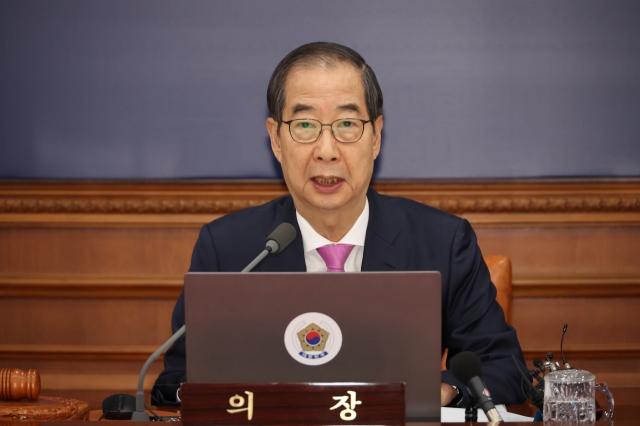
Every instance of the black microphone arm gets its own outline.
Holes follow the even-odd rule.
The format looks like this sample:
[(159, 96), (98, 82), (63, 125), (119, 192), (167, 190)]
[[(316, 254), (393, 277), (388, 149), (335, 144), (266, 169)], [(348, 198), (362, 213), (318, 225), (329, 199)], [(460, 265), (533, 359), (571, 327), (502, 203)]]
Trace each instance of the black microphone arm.
[[(140, 373), (136, 395), (136, 408), (132, 415), (131, 421), (150, 422), (149, 416), (145, 409), (144, 399), (145, 397), (143, 389), (144, 380), (148, 369), (153, 362), (163, 353), (179, 338), (186, 332), (186, 325), (183, 325), (180, 329), (173, 334), (164, 344), (149, 357), (143, 366)], [(265, 245), (265, 249), (246, 267), (240, 273), (248, 273), (261, 261), (269, 254), (274, 254), (282, 251), (296, 238), (296, 230), (291, 224), (284, 222), (277, 227), (267, 238)]]
[(563, 327), (562, 337), (561, 338), (560, 347), (562, 362), (566, 370), (567, 369), (572, 369), (572, 368), (564, 356), (563, 349), (563, 341), (568, 327), (568, 323), (565, 323)]
[[(531, 403), (535, 406), (541, 411), (543, 410), (544, 400), (544, 392), (536, 387), (532, 385), (529, 379), (522, 370), (520, 366), (517, 362), (513, 353), (511, 356), (516, 366), (520, 372), (522, 376), (523, 381), (527, 384), (528, 388), (526, 392), (526, 396), (530, 398)], [(540, 384), (544, 379), (538, 374), (538, 370), (528, 370), (529, 373), (534, 375)]]

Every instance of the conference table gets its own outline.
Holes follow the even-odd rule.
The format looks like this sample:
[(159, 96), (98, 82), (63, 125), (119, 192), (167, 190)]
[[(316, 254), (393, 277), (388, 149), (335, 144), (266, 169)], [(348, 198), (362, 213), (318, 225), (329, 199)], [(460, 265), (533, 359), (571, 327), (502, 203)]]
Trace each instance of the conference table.
[[(592, 425), (596, 426), (625, 426), (640, 426), (640, 419), (636, 419), (636, 407), (628, 406), (616, 407), (616, 409), (622, 408), (620, 413), (616, 411), (613, 420), (608, 422), (599, 421)], [(522, 404), (507, 405), (506, 407), (509, 412), (519, 414), (524, 416), (533, 417), (537, 409), (528, 403)], [(485, 425), (489, 423), (450, 423), (428, 422), (406, 422), (406, 426), (430, 426), (443, 424), (455, 426)], [(177, 411), (177, 407), (154, 407), (154, 411), (159, 415), (166, 416), (176, 415)], [(95, 410), (90, 412), (90, 416), (89, 421), (97, 421), (101, 414), (101, 410)], [(502, 422), (515, 426), (531, 426), (532, 422)], [(47, 422), (47, 426), (53, 423), (60, 423), (60, 426), (70, 426), (69, 422)], [(143, 425), (147, 426), (151, 423), (156, 425), (159, 422), (150, 422)], [(562, 426), (568, 426), (568, 424), (562, 424)], [(12, 426), (18, 426), (17, 424)]]
[[(42, 426), (73, 426), (78, 423), (75, 421), (49, 421), (45, 422), (35, 421), (19, 421), (21, 420), (12, 421), (0, 420), (0, 425), (5, 426), (23, 426), (27, 425), (32, 426), (42, 423)], [(593, 425), (597, 424), (599, 426), (640, 426), (640, 420), (625, 420), (621, 421), (616, 421), (592, 423)], [(430, 422), (421, 423), (415, 422), (407, 422), (406, 426), (430, 426), (439, 425), (442, 423)], [(458, 426), (486, 425), (488, 423), (447, 423), (447, 425)], [(531, 426), (530, 422), (525, 422), (521, 423), (504, 423), (506, 424), (516, 426)], [(143, 426), (147, 426), (158, 425), (158, 422), (139, 422), (138, 425)], [(567, 426), (567, 423), (562, 423), (561, 426)], [(575, 423), (576, 426), (580, 423)]]
[[(600, 421), (596, 425), (605, 426), (640, 426), (640, 420), (637, 418), (636, 407), (626, 406), (616, 407), (613, 420), (608, 422)], [(32, 425), (42, 423), (46, 423), (46, 426), (70, 426), (77, 424), (77, 420), (62, 421), (22, 420), (16, 420), (0, 416), (0, 426), (22, 426), (26, 423)], [(525, 404), (511, 405), (506, 406), (507, 411), (524, 416), (531, 417), (535, 414), (536, 408), (526, 403)], [(154, 407), (153, 408), (154, 413), (161, 416), (175, 416), (179, 415), (179, 407)], [(101, 410), (91, 410), (85, 421), (93, 422), (98, 421), (102, 413)], [(406, 425), (431, 425), (442, 424), (438, 422), (407, 422)], [(503, 422), (511, 425), (522, 426), (531, 425), (531, 422)], [(148, 426), (152, 424), (158, 424), (158, 422), (137, 422), (143, 426)], [(471, 423), (445, 423), (449, 425), (471, 425)], [(108, 420), (104, 419), (100, 421), (114, 422), (118, 420)], [(129, 423), (131, 421), (121, 420), (121, 422)], [(479, 422), (474, 424), (488, 424)]]
[[(72, 426), (77, 424), (77, 421), (41, 421), (0, 419), (0, 426), (23, 426), (26, 424), (33, 426), (42, 423), (42, 426)], [(590, 424), (601, 426), (640, 426), (640, 419), (632, 420), (614, 420), (607, 422), (601, 421)], [(530, 415), (532, 407), (524, 405), (516, 405), (508, 406), (509, 411), (524, 415)], [(159, 415), (167, 416), (176, 414), (175, 407), (154, 407), (154, 411)], [(406, 426), (430, 426), (439, 425), (442, 423), (436, 422), (406, 422)], [(92, 410), (87, 421), (92, 422), (96, 422), (101, 414), (100, 410)], [(485, 425), (489, 423), (446, 423), (446, 425), (459, 426)], [(502, 422), (514, 426), (530, 426), (532, 422)], [(147, 426), (158, 425), (160, 422), (136, 422), (141, 426)], [(101, 420), (108, 422), (113, 422), (116, 420)], [(562, 426), (567, 426), (569, 423), (563, 423)], [(131, 423), (124, 419), (123, 423)], [(168, 424), (173, 422), (164, 422)]]

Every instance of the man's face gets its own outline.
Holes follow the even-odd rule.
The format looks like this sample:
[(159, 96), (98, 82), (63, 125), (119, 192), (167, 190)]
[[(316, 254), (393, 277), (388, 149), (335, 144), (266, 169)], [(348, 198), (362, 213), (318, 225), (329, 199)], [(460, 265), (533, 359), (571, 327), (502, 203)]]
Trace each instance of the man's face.
[[(363, 208), (367, 189), (372, 175), (374, 161), (380, 152), (381, 132), (384, 120), (381, 115), (375, 122), (376, 130), (374, 134), (372, 123), (366, 123), (361, 139), (353, 143), (338, 142), (334, 137), (329, 126), (325, 126), (317, 141), (306, 144), (298, 143), (291, 138), (288, 125), (283, 123), (278, 133), (278, 123), (269, 117), (267, 124), (273, 152), (282, 167), (285, 180), (298, 210), (304, 215), (320, 215), (331, 210), (339, 212)], [(282, 115), (283, 122), (295, 119), (315, 119), (327, 125), (338, 119), (350, 118), (369, 120), (364, 95), (364, 89), (360, 73), (351, 65), (340, 65), (336, 67), (295, 68), (289, 73), (285, 86), (286, 103)]]

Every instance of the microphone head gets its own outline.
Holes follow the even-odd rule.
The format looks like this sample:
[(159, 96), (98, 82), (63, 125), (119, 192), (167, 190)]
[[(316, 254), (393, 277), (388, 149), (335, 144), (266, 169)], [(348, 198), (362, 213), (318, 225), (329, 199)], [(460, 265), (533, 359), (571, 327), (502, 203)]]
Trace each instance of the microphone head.
[(533, 361), (533, 364), (536, 368), (541, 369), (543, 368), (543, 362), (539, 358), (535, 358)]
[(458, 354), (451, 360), (450, 367), (452, 373), (457, 380), (465, 384), (466, 384), (474, 377), (482, 377), (482, 365), (477, 355), (472, 352), (466, 351)]
[(282, 222), (276, 229), (271, 232), (267, 238), (266, 242), (267, 246), (272, 248), (271, 255), (282, 251), (295, 239), (296, 235), (296, 231), (293, 225), (286, 222)]

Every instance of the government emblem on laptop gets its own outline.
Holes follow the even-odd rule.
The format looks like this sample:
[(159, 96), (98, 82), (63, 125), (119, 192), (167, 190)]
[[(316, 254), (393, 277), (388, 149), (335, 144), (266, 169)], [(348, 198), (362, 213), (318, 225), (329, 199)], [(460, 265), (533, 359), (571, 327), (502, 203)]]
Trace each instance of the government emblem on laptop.
[(313, 366), (325, 364), (330, 361), (337, 355), (341, 348), (342, 342), (342, 336), (341, 331), (337, 323), (331, 318), (325, 314), (314, 312), (310, 312), (298, 316), (290, 322), (285, 332), (284, 341), (286, 349), (293, 359), (303, 364)]
[(309, 325), (297, 333), (303, 353), (302, 356), (310, 357), (315, 355), (308, 355), (317, 352), (322, 352), (321, 356), (325, 354), (324, 349), (330, 334), (315, 323)]

